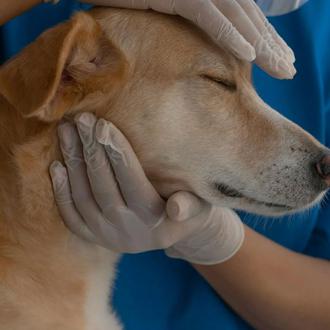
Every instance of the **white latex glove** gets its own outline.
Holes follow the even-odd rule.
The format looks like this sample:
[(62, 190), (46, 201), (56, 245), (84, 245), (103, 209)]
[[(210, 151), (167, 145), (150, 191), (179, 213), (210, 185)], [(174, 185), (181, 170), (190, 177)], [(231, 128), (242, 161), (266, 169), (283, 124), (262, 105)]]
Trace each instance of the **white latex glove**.
[(160, 249), (167, 249), (167, 255), (200, 264), (213, 264), (225, 261), (236, 253), (243, 242), (244, 236), (243, 226), (238, 216), (230, 209), (216, 208), (188, 193), (180, 192), (175, 194), (166, 202), (161, 198), (147, 179), (141, 166), (130, 145), (121, 132), (110, 123), (102, 119), (98, 121), (93, 114), (85, 113), (76, 118), (77, 131), (74, 125), (68, 122), (60, 125), (59, 130), (60, 143), (66, 166), (57, 161), (53, 163), (50, 169), (56, 201), (60, 212), (67, 226), (76, 234), (84, 239), (120, 253), (136, 253)]
[(159, 12), (170, 14), (177, 14), (193, 22), (214, 39), (219, 46), (227, 49), (240, 59), (245, 60), (250, 62), (254, 60), (260, 67), (274, 77), (282, 79), (292, 79), (296, 72), (294, 65), (295, 59), (293, 52), (279, 35), (268, 21), (261, 10), (253, 0), (83, 0), (86, 2), (97, 5), (139, 9), (152, 9)]

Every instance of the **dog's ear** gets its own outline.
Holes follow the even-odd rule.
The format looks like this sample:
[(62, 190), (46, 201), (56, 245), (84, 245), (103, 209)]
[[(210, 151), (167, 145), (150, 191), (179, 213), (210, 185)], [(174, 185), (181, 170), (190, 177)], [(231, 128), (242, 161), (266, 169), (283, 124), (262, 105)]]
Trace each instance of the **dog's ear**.
[(38, 39), (0, 69), (0, 93), (6, 98), (8, 102), (24, 116), (29, 117), (33, 116), (45, 121), (52, 121), (61, 118), (66, 112), (76, 108), (87, 99), (100, 99), (100, 92), (104, 95), (103, 99), (110, 96), (112, 92), (122, 80), (125, 72), (126, 62), (123, 55), (104, 34), (100, 26), (93, 17), (85, 13), (79, 13), (72, 20), (45, 32)]

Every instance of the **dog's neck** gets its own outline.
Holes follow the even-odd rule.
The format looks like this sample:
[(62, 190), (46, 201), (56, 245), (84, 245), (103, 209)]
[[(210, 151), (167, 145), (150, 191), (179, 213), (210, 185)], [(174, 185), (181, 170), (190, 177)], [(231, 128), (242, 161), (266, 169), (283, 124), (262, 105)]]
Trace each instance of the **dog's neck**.
[(22, 122), (21, 117), (18, 113), (7, 101), (0, 93), (0, 140), (1, 158), (3, 161), (7, 154), (3, 155), (4, 152), (8, 152), (8, 150), (12, 149), (14, 143), (20, 143), (21, 137), (24, 131), (22, 128)]
[[(19, 113), (0, 95), (0, 151), (1, 155), (0, 160), (0, 202), (3, 207), (0, 213), (6, 212), (1, 216), (5, 219), (11, 218), (10, 213), (17, 218), (17, 209), (10, 211), (10, 205), (7, 206), (7, 196), (16, 196), (17, 208), (22, 208), (22, 214), (30, 214), (26, 208), (34, 208), (33, 214), (37, 213), (47, 221), (48, 214), (54, 213), (55, 207), (50, 178), (48, 172), (49, 164), (58, 157), (58, 145), (56, 135), (56, 128), (55, 124), (45, 124), (35, 119), (29, 118), (25, 118)], [(32, 225), (30, 218), (25, 220), (23, 216), (21, 219), (15, 219), (15, 221), (28, 222)]]
[(38, 120), (33, 118), (29, 118), (23, 117), (0, 93), (0, 136), (1, 146), (2, 150), (11, 150), (17, 146), (22, 145), (27, 142), (34, 138), (36, 135), (40, 134), (46, 130), (49, 129), (50, 125), (42, 123)]

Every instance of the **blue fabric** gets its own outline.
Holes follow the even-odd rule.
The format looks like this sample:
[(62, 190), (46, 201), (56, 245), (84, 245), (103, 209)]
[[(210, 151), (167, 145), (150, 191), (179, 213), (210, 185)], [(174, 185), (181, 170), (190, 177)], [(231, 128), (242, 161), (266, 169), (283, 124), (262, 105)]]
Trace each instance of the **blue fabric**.
[[(127, 330), (208, 330), (221, 329), (225, 330), (250, 329), (214, 292), (186, 262), (168, 259), (162, 252), (144, 254), (124, 257), (119, 265), (119, 275), (115, 287), (113, 301), (115, 307)], [(277, 81), (255, 68), (254, 79), (257, 90), (266, 102), (303, 127), (321, 141), (330, 147), (330, 83), (330, 65), (328, 48), (330, 44), (330, 1), (312, 0), (299, 10), (285, 16), (274, 18), (271, 21), (296, 52), (298, 75), (293, 81)], [(293, 250), (326, 259), (330, 259), (330, 205), (325, 205), (321, 208), (316, 208), (304, 214), (278, 220), (268, 221), (245, 214), (240, 214), (245, 222), (264, 235)], [(14, 54), (47, 27), (66, 18), (75, 10), (81, 8), (76, 2), (67, 0), (55, 8), (48, 5), (43, 5), (16, 19), (0, 29), (1, 49), (0, 55), (2, 60)]]
[(2, 62), (18, 52), (21, 49), (31, 42), (42, 32), (48, 28), (60, 22), (69, 18), (71, 14), (80, 9), (84, 9), (90, 7), (90, 6), (80, 4), (76, 1), (72, 0), (61, 1), (57, 6), (50, 4), (43, 4), (38, 6), (24, 14), (14, 19), (1, 28), (0, 26), (0, 62)]

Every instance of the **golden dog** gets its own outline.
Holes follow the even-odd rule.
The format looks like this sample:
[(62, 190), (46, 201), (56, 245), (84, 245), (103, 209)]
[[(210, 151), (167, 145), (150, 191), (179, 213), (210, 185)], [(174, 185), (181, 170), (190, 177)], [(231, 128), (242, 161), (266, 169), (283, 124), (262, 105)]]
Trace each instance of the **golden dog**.
[(110, 120), (121, 129), (131, 142), (149, 178), (162, 196), (166, 197), (178, 190), (188, 190), (214, 204), (267, 215), (283, 214), (308, 207), (322, 198), (327, 185), (314, 167), (328, 151), (306, 132), (271, 109), (256, 95), (250, 80), (250, 65), (241, 62), (217, 47), (208, 37), (183, 19), (147, 12), (98, 8), (88, 13), (77, 14), (73, 19), (48, 31), (0, 69), (0, 330), (92, 330), (119, 329), (120, 325), (108, 306), (108, 295), (115, 272), (116, 254), (80, 240), (66, 229), (58, 213), (54, 200), (48, 169), (51, 162), (60, 158), (56, 129), (60, 118), (73, 116), (79, 111), (92, 111), (98, 116)]

